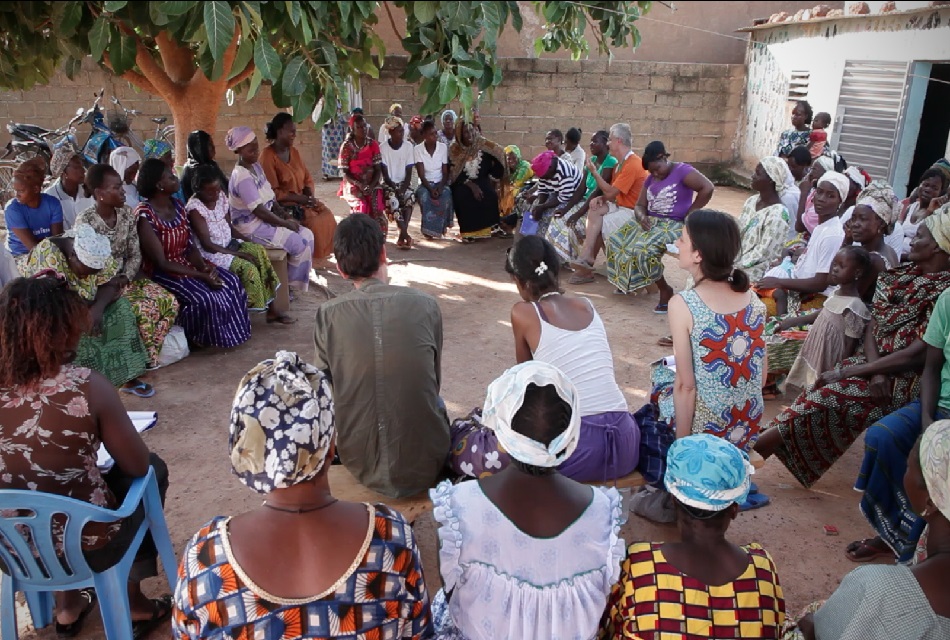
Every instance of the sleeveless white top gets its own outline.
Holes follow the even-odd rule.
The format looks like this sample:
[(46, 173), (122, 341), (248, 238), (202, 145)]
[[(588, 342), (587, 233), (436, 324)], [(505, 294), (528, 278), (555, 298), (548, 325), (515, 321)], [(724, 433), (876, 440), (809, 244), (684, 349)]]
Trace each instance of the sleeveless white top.
[(541, 332), (538, 345), (532, 359), (553, 365), (562, 371), (573, 383), (578, 391), (581, 417), (608, 412), (627, 411), (626, 400), (616, 381), (611, 351), (602, 319), (589, 300), (585, 298), (593, 313), (593, 319), (586, 328), (574, 331), (559, 328), (549, 323), (542, 317), (537, 303), (532, 303), (540, 320)]

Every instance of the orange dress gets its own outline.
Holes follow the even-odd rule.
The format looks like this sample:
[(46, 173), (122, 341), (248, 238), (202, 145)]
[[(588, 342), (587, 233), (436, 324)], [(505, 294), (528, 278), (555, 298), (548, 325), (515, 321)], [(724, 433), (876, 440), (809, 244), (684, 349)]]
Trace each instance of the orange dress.
[[(259, 162), (263, 169), (268, 181), (274, 190), (277, 202), (281, 202), (290, 194), (302, 194), (305, 188), (309, 188), (312, 194), (314, 190), (314, 182), (310, 173), (296, 148), (291, 147), (289, 162), (284, 162), (270, 145), (261, 151)], [(333, 250), (333, 237), (337, 224), (333, 214), (327, 206), (318, 200), (315, 206), (303, 208), (304, 216), (302, 224), (312, 232), (315, 238), (313, 256), (314, 261), (322, 260), (330, 256)]]

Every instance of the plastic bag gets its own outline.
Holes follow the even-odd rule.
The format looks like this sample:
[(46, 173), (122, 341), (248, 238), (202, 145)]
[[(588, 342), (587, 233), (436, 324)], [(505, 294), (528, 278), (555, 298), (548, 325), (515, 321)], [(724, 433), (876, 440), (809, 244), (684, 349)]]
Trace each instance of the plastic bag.
[(158, 367), (164, 367), (175, 363), (187, 357), (190, 353), (186, 336), (183, 328), (175, 324), (171, 329), (164, 340), (160, 354), (159, 353)]

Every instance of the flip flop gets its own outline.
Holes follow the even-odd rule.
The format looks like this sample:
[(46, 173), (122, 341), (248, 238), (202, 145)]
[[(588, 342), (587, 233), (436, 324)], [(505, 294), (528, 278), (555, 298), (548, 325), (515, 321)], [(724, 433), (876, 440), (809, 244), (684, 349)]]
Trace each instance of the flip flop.
[(666, 336), (661, 338), (657, 342), (658, 346), (669, 347), (673, 347), (673, 340), (671, 336)]
[(571, 265), (576, 268), (580, 268), (589, 271), (594, 271), (594, 265), (580, 259), (570, 260)]
[(750, 487), (749, 492), (751, 494), (758, 494), (759, 490), (758, 486), (754, 483), (750, 483)]
[(596, 280), (593, 275), (587, 276), (575, 273), (568, 281), (569, 284), (574, 285), (580, 285), (592, 283)]
[(758, 493), (748, 495), (746, 502), (739, 506), (740, 513), (741, 512), (749, 511), (761, 508), (770, 504), (770, 498), (764, 494)]
[(139, 379), (138, 384), (128, 387), (120, 387), (119, 391), (126, 393), (145, 399), (153, 397), (155, 394), (155, 389), (147, 383), (140, 380)]
[[(850, 543), (846, 548), (845, 553), (846, 557), (853, 562), (858, 563), (864, 563), (873, 561), (879, 558), (888, 558), (893, 559), (894, 555), (890, 549), (883, 549), (871, 544), (877, 541), (879, 538), (869, 538)], [(866, 555), (859, 556), (855, 555), (861, 550), (865, 550)]]
[(154, 630), (163, 624), (171, 615), (172, 611), (171, 596), (167, 595), (160, 598), (151, 600), (153, 607), (152, 617), (147, 620), (133, 621), (132, 625), (133, 633), (133, 640), (141, 640), (149, 635)]
[(654, 308), (653, 312), (658, 315), (666, 315), (668, 312), (668, 303), (658, 303)]
[(284, 325), (291, 325), (296, 323), (297, 319), (291, 317), (283, 314), (275, 317), (269, 317), (265, 319), (268, 324), (277, 323)]
[(79, 596), (86, 600), (86, 605), (84, 606), (76, 620), (68, 624), (62, 624), (55, 621), (55, 630), (58, 637), (69, 638), (77, 636), (82, 630), (84, 620), (95, 607), (97, 602), (97, 597), (94, 588), (81, 589)]

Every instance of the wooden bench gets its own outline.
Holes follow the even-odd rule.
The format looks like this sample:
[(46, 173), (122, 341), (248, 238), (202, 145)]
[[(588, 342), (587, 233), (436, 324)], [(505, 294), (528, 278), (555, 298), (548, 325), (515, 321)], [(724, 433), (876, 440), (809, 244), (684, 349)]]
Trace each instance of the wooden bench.
[[(638, 488), (647, 484), (640, 472), (636, 471), (632, 473), (612, 481), (600, 482), (592, 482), (584, 483), (593, 486), (611, 486), (619, 489), (634, 488)], [(749, 452), (750, 461), (755, 469), (759, 469), (764, 465), (765, 461), (758, 453), (753, 450)]]
[(401, 513), (410, 524), (414, 523), (420, 516), (432, 510), (432, 504), (427, 491), (405, 498), (392, 498), (376, 492), (364, 486), (342, 465), (332, 465), (329, 472), (329, 482), (334, 496), (342, 500), (374, 504), (382, 503)]

